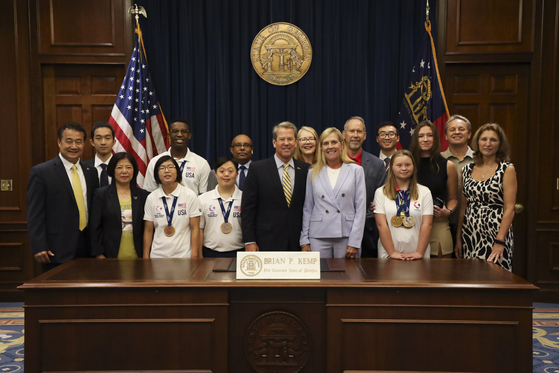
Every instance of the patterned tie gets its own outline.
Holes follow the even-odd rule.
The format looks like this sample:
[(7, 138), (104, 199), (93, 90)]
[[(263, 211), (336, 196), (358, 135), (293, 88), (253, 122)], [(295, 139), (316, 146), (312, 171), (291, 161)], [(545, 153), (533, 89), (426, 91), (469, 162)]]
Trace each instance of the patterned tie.
[(80, 231), (83, 231), (87, 224), (86, 211), (84, 199), (83, 195), (83, 191), (76, 165), (72, 165), (72, 186), (77, 204), (79, 212), (79, 227)]
[(390, 165), (390, 157), (388, 157), (384, 159), (385, 165), (385, 170), (389, 170), (388, 169)]
[(108, 183), (107, 164), (103, 163), (100, 164), (100, 165), (102, 169), (100, 176), (100, 187), (107, 186), (108, 184)]
[(238, 168), (240, 169), (239, 181), (238, 186), (240, 190), (243, 190), (244, 185), (246, 177), (245, 174), (246, 166), (242, 165)]
[(289, 164), (285, 163), (283, 167), (284, 167), (284, 171), (282, 179), (282, 184), (288, 207), (290, 207), (291, 200), (292, 196), (292, 190), (291, 179), (288, 170)]

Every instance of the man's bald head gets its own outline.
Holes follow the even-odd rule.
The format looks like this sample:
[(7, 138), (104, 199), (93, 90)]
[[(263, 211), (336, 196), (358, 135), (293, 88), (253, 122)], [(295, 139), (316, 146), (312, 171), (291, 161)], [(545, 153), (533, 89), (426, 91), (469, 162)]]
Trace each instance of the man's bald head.
[(232, 141), (231, 145), (230, 150), (235, 160), (241, 165), (245, 164), (251, 160), (253, 151), (253, 146), (252, 141), (249, 136), (242, 134), (238, 134)]

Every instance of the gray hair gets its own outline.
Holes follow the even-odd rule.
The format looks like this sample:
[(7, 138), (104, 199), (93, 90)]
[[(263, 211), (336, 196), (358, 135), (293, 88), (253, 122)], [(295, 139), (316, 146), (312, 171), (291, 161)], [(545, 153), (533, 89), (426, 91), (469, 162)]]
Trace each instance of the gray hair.
[(465, 122), (467, 126), (468, 130), (468, 132), (472, 132), (472, 126), (470, 122), (466, 117), (459, 115), (455, 114), (457, 115), (452, 115), (447, 121), (445, 125), (445, 132), (446, 134), (449, 125), (452, 121), (457, 120), (461, 120)]
[(292, 129), (294, 133), (294, 136), (296, 136), (298, 131), (297, 132), (297, 128), (292, 122), (286, 121), (284, 121), (273, 127), (273, 139), (277, 141), (278, 130), (279, 128)]
[(363, 118), (359, 116), (353, 116), (347, 120), (344, 125), (344, 131), (347, 131), (348, 122), (355, 119), (355, 120), (359, 120), (363, 125), (363, 131), (364, 133), (368, 132), (366, 130), (365, 122)]

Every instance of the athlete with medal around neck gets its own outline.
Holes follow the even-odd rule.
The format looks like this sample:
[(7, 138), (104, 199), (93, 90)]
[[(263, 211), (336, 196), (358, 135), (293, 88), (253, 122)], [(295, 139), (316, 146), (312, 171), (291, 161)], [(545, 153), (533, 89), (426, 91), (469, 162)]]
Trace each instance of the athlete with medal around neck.
[(391, 157), (386, 184), (376, 190), (374, 201), (375, 209), (375, 217), (380, 235), (378, 248), (379, 258), (389, 258), (403, 260), (415, 260), (430, 257), (430, 237), (433, 219), (433, 203), (431, 194), (428, 188), (417, 183), (417, 170), (413, 156), (408, 150), (399, 150)]

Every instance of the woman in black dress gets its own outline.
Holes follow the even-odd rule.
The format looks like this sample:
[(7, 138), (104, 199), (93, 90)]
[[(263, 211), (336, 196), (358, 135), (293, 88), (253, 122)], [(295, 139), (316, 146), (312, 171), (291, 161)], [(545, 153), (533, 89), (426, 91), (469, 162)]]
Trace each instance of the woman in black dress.
[(455, 165), (440, 155), (440, 139), (436, 127), (429, 121), (423, 121), (415, 128), (410, 149), (416, 161), (418, 168), (417, 178), (419, 183), (429, 188), (433, 200), (434, 216), (430, 239), (431, 257), (451, 257), (453, 252), (453, 242), (448, 219), (457, 205), (458, 176)]

